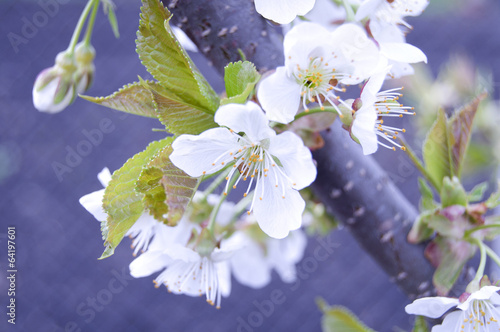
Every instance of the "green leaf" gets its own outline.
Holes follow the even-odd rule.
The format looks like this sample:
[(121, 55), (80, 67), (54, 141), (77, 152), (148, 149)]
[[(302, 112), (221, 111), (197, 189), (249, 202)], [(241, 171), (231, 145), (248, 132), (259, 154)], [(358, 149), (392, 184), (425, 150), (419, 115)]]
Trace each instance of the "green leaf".
[(237, 103), (242, 104), (246, 102), (248, 97), (252, 92), (255, 86), (259, 80), (261, 75), (257, 71), (253, 63), (246, 61), (239, 61), (237, 62), (228, 64), (225, 68), (224, 78), (226, 90), (227, 98), (221, 101), (222, 104)]
[(478, 108), (479, 103), (485, 98), (487, 94), (483, 93), (471, 102), (455, 112), (448, 122), (448, 142), (450, 150), (450, 163), (452, 174), (458, 177), (460, 177), (463, 165), (464, 158), (466, 154), (467, 147), (471, 138), (473, 121)]
[(136, 182), (141, 173), (143, 166), (147, 164), (151, 158), (163, 148), (171, 140), (168, 138), (163, 140), (150, 143), (146, 149), (128, 160), (122, 167), (113, 173), (112, 178), (105, 190), (103, 201), (103, 207), (108, 215), (108, 219), (101, 224), (101, 228), (106, 249), (100, 259), (105, 258), (113, 254), (114, 250), (121, 241), (125, 234), (141, 215), (144, 209), (142, 201), (142, 194), (135, 192)]
[(442, 186), (440, 194), (441, 202), (443, 209), (449, 206), (456, 205), (467, 206), (467, 194), (460, 181), (456, 176), (451, 179), (449, 177), (445, 177)]
[(173, 150), (171, 146), (167, 145), (155, 155), (143, 170), (137, 182), (137, 190), (144, 195), (144, 202), (146, 207), (156, 219), (162, 221), (170, 226), (175, 226), (183, 215), (187, 206), (191, 200), (199, 184), (199, 179), (192, 178), (172, 164), (169, 157)]
[(486, 204), (487, 208), (492, 209), (500, 205), (500, 181), (499, 179), (497, 186), (497, 191), (491, 194), (489, 198), (485, 201), (485, 206)]
[(119, 31), (118, 24), (114, 10), (113, 6), (109, 6), (107, 16), (113, 32), (114, 36), (118, 39), (120, 36)]
[(417, 316), (413, 327), (412, 332), (429, 332), (429, 329), (426, 320), (423, 316)]
[(420, 194), (421, 192), (420, 209), (421, 211), (434, 210), (438, 207), (438, 204), (434, 201), (433, 194), (432, 190), (425, 180), (426, 179), (420, 178), (418, 179), (419, 183), (418, 183)]
[(159, 0), (142, 0), (141, 17), (136, 43), (139, 57), (148, 70), (171, 94), (176, 96), (176, 100), (181, 101), (207, 113), (212, 114), (217, 110), (220, 102), (219, 98), (191, 60), (176, 38), (168, 23), (172, 14), (165, 8)]
[(156, 114), (159, 119), (165, 126), (167, 130), (175, 135), (186, 134), (191, 134), (196, 135), (208, 129), (219, 126), (214, 122), (212, 114), (208, 114), (180, 100), (160, 84), (148, 82), (144, 84), (149, 88), (152, 96)]
[(437, 245), (436, 249), (438, 249), (439, 263), (437, 268), (433, 276), (433, 283), (439, 296), (446, 296), (457, 280), (465, 264), (473, 255), (475, 251), (475, 247), (465, 241), (461, 241), (439, 238), (435, 240)]
[(323, 332), (376, 332), (373, 330), (368, 327), (362, 322), (351, 312), (347, 308), (340, 306), (328, 306), (323, 299), (317, 299), (316, 301), (320, 309), (324, 313), (323, 315), (321, 324)]
[[(141, 82), (136, 82), (131, 84), (126, 85), (116, 92), (106, 97), (102, 97), (80, 96), (84, 99), (109, 108), (128, 113), (153, 118), (157, 118), (157, 115), (155, 111), (155, 106), (152, 94), (148, 88)], [(156, 83), (147, 80), (147, 84), (155, 85)]]
[(487, 182), (483, 182), (477, 185), (469, 192), (467, 197), (469, 202), (476, 202), (482, 200), (485, 192), (487, 190), (488, 186)]
[(446, 176), (451, 176), (450, 159), (447, 130), (447, 118), (445, 113), (441, 108), (438, 112), (438, 116), (435, 122), (431, 128), (423, 144), (423, 158), (427, 172), (430, 177), (437, 186), (440, 191), (443, 178)]
[(413, 224), (411, 229), (407, 236), (408, 242), (415, 244), (427, 240), (434, 234), (434, 230), (428, 226), (428, 221), (436, 214), (436, 210), (429, 210), (421, 213), (417, 218)]

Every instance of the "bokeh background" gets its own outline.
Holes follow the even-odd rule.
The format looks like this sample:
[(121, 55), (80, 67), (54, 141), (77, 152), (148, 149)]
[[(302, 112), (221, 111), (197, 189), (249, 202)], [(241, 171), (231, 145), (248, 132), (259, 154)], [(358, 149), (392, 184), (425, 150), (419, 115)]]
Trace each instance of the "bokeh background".
[[(218, 310), (206, 304), (204, 299), (170, 294), (163, 288), (154, 289), (151, 277), (132, 279), (128, 273), (128, 265), (133, 258), (129, 239), (125, 239), (112, 257), (97, 261), (103, 249), (99, 225), (78, 203), (79, 197), (101, 188), (96, 176), (103, 166), (115, 170), (134, 154), (144, 149), (150, 141), (161, 138), (163, 134), (151, 130), (162, 127), (158, 121), (115, 112), (79, 99), (71, 107), (56, 115), (41, 114), (33, 108), (31, 98), (32, 85), (36, 76), (43, 68), (52, 66), (56, 54), (67, 47), (84, 2), (63, 0), (45, 1), (0, 0), (0, 309), (0, 331), (312, 331), (320, 331), (320, 313), (315, 304), (315, 296), (323, 296), (329, 303), (347, 306), (368, 325), (378, 331), (410, 330), (412, 318), (404, 313), (404, 307), (409, 301), (343, 228), (325, 238), (311, 237), (300, 267), (304, 273), (296, 285), (284, 284), (275, 274), (271, 285), (256, 291), (233, 281), (231, 296), (222, 300), (222, 309)], [(494, 0), (458, 1), (433, 1), (421, 17), (409, 20), (415, 29), (408, 37), (408, 41), (422, 49), (429, 58), (428, 68), (434, 76), (453, 53), (464, 53), (475, 63), (491, 72), (490, 80), (493, 88), (500, 77), (500, 3)], [(93, 40), (97, 53), (95, 82), (87, 94), (97, 96), (107, 95), (140, 76), (150, 78), (136, 56), (134, 39), (139, 19), (139, 1), (115, 0), (121, 37), (116, 40), (102, 11), (98, 15)], [(7, 324), (6, 310), (7, 300), (7, 250), (6, 235), (8, 226), (16, 226), (17, 269), (16, 300), (16, 325)], [(413, 203), (417, 203), (416, 173), (404, 156), (398, 156), (387, 171)], [(222, 92), (222, 80), (199, 54), (193, 54), (194, 59), (217, 91)], [(276, 289), (284, 294), (285, 300), (266, 315), (258, 314), (258, 306), (269, 299)], [(326, 261), (311, 263), (314, 250), (326, 242), (334, 243), (334, 248)], [(89, 145), (86, 133), (100, 130), (103, 121), (111, 123), (109, 132), (103, 133), (101, 142)], [(55, 166), (62, 164), (69, 166), (65, 172), (56, 171)], [(79, 149), (86, 152), (77, 159), (73, 154)], [(386, 151), (376, 157), (386, 159)]]

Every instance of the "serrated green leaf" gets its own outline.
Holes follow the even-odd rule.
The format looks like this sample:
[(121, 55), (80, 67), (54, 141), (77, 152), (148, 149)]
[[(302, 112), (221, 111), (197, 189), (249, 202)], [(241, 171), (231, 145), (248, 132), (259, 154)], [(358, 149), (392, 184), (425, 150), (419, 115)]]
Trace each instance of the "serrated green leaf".
[(467, 206), (467, 195), (460, 181), (456, 176), (451, 179), (449, 177), (445, 177), (442, 182), (441, 193), (440, 191), (441, 204), (444, 209), (449, 206), (456, 205)]
[(464, 241), (460, 241), (440, 238), (435, 240), (440, 251), (438, 255), (440, 258), (439, 264), (433, 276), (433, 283), (439, 296), (446, 296), (453, 286), (458, 278), (465, 264), (473, 255), (475, 251), (475, 247)]
[(424, 141), (423, 146), (423, 158), (428, 175), (432, 178), (433, 182), (438, 186), (438, 191), (441, 187), (444, 176), (452, 176), (451, 171), (447, 129), (447, 118), (445, 112), (441, 109), (439, 109), (437, 118)]
[(156, 114), (159, 119), (165, 126), (168, 131), (174, 135), (187, 134), (191, 134), (196, 135), (208, 129), (219, 126), (214, 122), (212, 114), (208, 114), (198, 109), (191, 105), (187, 104), (180, 100), (159, 83), (153, 84), (147, 83), (152, 96)]
[(325, 313), (322, 318), (322, 332), (338, 332), (340, 331), (345, 332), (375, 332), (375, 330), (371, 329), (364, 324), (351, 312), (347, 308), (340, 306), (335, 306), (329, 308)]
[(173, 150), (169, 144), (155, 155), (143, 170), (137, 182), (137, 190), (145, 195), (144, 200), (146, 207), (156, 219), (162, 221), (170, 226), (175, 226), (183, 215), (187, 206), (191, 200), (199, 184), (199, 179), (193, 178), (188, 175), (171, 163), (169, 156)]
[(101, 258), (105, 258), (113, 254), (114, 250), (121, 241), (124, 235), (141, 215), (143, 213), (142, 194), (135, 192), (136, 182), (141, 173), (143, 166), (147, 164), (151, 158), (161, 150), (171, 140), (168, 138), (163, 140), (150, 143), (146, 149), (128, 160), (122, 167), (113, 173), (112, 178), (105, 190), (103, 200), (103, 207), (108, 215), (108, 219), (102, 222), (101, 227), (106, 248)]
[(426, 320), (423, 316), (417, 316), (415, 320), (412, 332), (429, 332), (429, 329)]
[(172, 14), (165, 8), (159, 0), (142, 0), (141, 17), (136, 43), (139, 57), (150, 73), (172, 94), (179, 100), (191, 105), (212, 115), (218, 108), (220, 101), (217, 95), (196, 67), (176, 38), (168, 23)]
[(114, 36), (118, 39), (120, 36), (119, 31), (118, 24), (114, 10), (115, 9), (111, 6), (109, 6), (107, 15), (109, 23), (110, 23)]
[[(140, 82), (136, 82), (124, 86), (116, 92), (106, 97), (102, 97), (80, 96), (84, 99), (109, 108), (128, 113), (153, 118), (157, 118), (157, 115), (155, 111), (155, 106), (152, 94), (148, 88), (144, 86), (144, 83)], [(155, 85), (156, 83), (152, 81), (147, 81), (147, 84)]]
[(221, 101), (222, 104), (237, 103), (242, 104), (246, 102), (248, 97), (251, 93), (259, 80), (261, 75), (257, 71), (253, 63), (246, 61), (240, 61), (228, 64), (225, 68), (224, 78), (226, 90), (227, 98)]
[(488, 187), (488, 183), (486, 182), (482, 182), (474, 187), (468, 194), (468, 201), (471, 202), (475, 202), (479, 201), (483, 199), (484, 194)]
[(480, 101), (486, 97), (486, 93), (483, 93), (471, 102), (455, 112), (448, 122), (448, 143), (450, 150), (450, 165), (452, 174), (458, 177), (460, 177), (467, 148), (471, 137), (473, 121), (479, 105)]

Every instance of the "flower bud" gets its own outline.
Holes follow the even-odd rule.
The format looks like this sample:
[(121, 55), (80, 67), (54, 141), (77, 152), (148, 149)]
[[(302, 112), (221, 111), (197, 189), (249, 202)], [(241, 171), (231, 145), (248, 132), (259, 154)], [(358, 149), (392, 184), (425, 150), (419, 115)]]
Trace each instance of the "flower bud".
[(76, 92), (79, 94), (85, 92), (91, 85), (93, 81), (94, 76), (95, 68), (93, 61), (95, 57), (95, 50), (93, 46), (89, 44), (87, 46), (84, 42), (80, 42), (75, 49), (75, 56), (77, 68), (75, 75), (76, 88)]
[(72, 55), (66, 52), (61, 52), (56, 57), (55, 65), (40, 72), (35, 81), (32, 93), (34, 106), (41, 112), (56, 113), (61, 111), (73, 102), (75, 95), (75, 89), (74, 74), (76, 70), (76, 66)]

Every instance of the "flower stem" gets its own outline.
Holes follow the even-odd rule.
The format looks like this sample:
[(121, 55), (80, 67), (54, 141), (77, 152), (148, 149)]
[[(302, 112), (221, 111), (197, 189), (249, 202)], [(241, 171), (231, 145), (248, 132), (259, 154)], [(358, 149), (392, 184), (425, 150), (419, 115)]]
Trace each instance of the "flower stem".
[[(212, 235), (214, 235), (215, 221), (216, 217), (223, 202), (226, 200), (227, 196), (228, 195), (224, 194), (223, 195), (222, 194), (218, 203), (213, 209), (210, 215), (209, 220), (207, 227)], [(230, 182), (228, 187), (227, 194), (228, 194), (232, 188), (234, 184), (238, 178), (238, 176), (234, 176), (229, 180)], [(214, 182), (218, 180), (217, 178)]]
[(500, 258), (491, 248), (486, 245), (484, 245), (485, 250), (487, 255), (499, 266), (500, 266)]
[(99, 0), (89, 0), (82, 13), (79, 19), (74, 31), (69, 45), (67, 49), (67, 53), (73, 54), (82, 30), (86, 19), (91, 10), (93, 6), (97, 1), (97, 4)]
[(252, 192), (237, 203), (234, 209), (233, 215), (230, 221), (230, 224), (236, 221), (241, 214), (245, 211), (252, 200), (253, 198), (254, 192), (252, 189)]
[(474, 284), (475, 282), (479, 283), (484, 274), (484, 272), (486, 264), (486, 247), (482, 241), (478, 239), (474, 238), (471, 238), (472, 242), (476, 244), (479, 248), (480, 252), (480, 262), (474, 278), (471, 282), (470, 284)]
[(355, 19), (355, 15), (351, 6), (348, 0), (342, 0), (343, 5), (346, 11), (346, 21), (354, 21)]
[(469, 236), (474, 232), (484, 229), (500, 227), (500, 224), (494, 223), (496, 224), (493, 224), (481, 225), (474, 228), (468, 230), (464, 232), (464, 237), (468, 237)]
[(87, 47), (88, 45), (89, 47), (92, 34), (95, 21), (95, 19), (98, 7), (99, 7), (99, 1), (94, 1), (94, 6), (88, 22), (84, 39), (84, 42)]
[(223, 172), (218, 175), (203, 192), (202, 201), (206, 201), (207, 197), (216, 189), (217, 189), (222, 182), (225, 181), (226, 178), (230, 171), (230, 169), (229, 169), (225, 172)]

